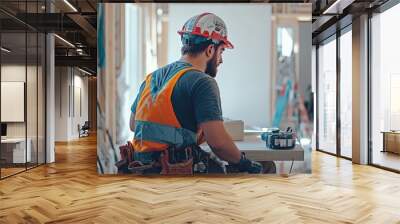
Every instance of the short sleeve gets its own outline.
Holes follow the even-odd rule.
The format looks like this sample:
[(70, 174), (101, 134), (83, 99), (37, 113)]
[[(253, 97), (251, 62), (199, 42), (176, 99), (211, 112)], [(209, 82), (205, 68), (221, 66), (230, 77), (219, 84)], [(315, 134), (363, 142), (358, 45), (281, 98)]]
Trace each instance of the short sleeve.
[(193, 103), (195, 114), (196, 121), (198, 125), (204, 122), (211, 121), (219, 120), (223, 120), (219, 88), (216, 81), (211, 77), (207, 75), (204, 75), (193, 84), (191, 94), (191, 99)]

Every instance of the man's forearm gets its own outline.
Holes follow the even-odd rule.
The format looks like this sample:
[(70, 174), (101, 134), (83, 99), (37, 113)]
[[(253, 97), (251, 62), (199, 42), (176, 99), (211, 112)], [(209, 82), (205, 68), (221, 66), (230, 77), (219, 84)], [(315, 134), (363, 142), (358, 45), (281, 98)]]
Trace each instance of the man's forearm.
[(223, 125), (223, 121), (212, 121), (201, 124), (201, 129), (203, 130), (205, 138), (208, 144), (212, 149), (215, 154), (221, 159), (230, 162), (235, 163), (239, 162), (241, 156), (240, 152), (230, 136), (226, 131)]
[(239, 150), (238, 150), (236, 145), (232, 142), (234, 141), (227, 141), (223, 146), (215, 147), (211, 147), (213, 152), (220, 158), (223, 160), (233, 163), (238, 163), (240, 159), (241, 155)]
[(262, 165), (258, 163), (247, 159), (241, 156), (241, 153), (237, 147), (232, 140), (231, 136), (226, 131), (222, 121), (211, 121), (200, 124), (200, 127), (203, 131), (207, 142), (217, 157), (228, 162), (236, 165), (239, 172), (261, 173), (263, 169)]

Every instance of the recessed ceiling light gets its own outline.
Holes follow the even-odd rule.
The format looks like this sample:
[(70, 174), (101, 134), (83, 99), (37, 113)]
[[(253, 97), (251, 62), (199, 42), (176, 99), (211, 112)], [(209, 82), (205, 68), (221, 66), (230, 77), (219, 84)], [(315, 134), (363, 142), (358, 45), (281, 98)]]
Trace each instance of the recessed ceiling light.
[(75, 45), (74, 45), (70, 42), (60, 36), (56, 34), (53, 35), (65, 43), (73, 48), (75, 48)]
[(69, 2), (67, 1), (69, 0), (64, 0), (64, 1), (74, 12), (78, 12), (78, 10)]
[(342, 14), (344, 9), (353, 3), (356, 0), (336, 0), (325, 10), (324, 11), (322, 14), (326, 15), (329, 14)]
[(311, 21), (312, 17), (311, 19), (311, 16), (299, 16), (297, 17), (298, 21), (304, 22)]
[(157, 15), (160, 16), (163, 14), (163, 10), (160, 8), (158, 8), (157, 11)]
[(93, 74), (89, 72), (78, 67), (78, 71), (79, 70), (84, 73), (90, 75), (90, 76), (93, 75)]
[(4, 47), (1, 47), (1, 51), (3, 51), (7, 53), (10, 53), (12, 51)]

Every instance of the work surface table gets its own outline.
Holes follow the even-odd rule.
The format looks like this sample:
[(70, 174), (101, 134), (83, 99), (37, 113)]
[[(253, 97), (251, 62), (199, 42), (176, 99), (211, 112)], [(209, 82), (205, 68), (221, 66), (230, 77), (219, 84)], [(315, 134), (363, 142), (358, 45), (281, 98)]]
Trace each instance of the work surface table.
[[(245, 134), (244, 141), (235, 141), (236, 146), (238, 147), (240, 151), (245, 153), (246, 157), (252, 160), (263, 162), (261, 161), (304, 161), (304, 151), (300, 144), (296, 144), (296, 148), (290, 149), (280, 150), (267, 148), (265, 141), (262, 141), (259, 135), (249, 135)], [(201, 149), (208, 151), (211, 149), (206, 143), (201, 145)]]
[(382, 152), (390, 152), (398, 154), (400, 154), (400, 131), (384, 131), (380, 132), (383, 133), (383, 148)]
[[(6, 143), (4, 144), (9, 143), (15, 144), (16, 143), (25, 142), (25, 138), (5, 138), (3, 139), (2, 137), (1, 142), (2, 143)], [(29, 137), (28, 140), (29, 142)]]

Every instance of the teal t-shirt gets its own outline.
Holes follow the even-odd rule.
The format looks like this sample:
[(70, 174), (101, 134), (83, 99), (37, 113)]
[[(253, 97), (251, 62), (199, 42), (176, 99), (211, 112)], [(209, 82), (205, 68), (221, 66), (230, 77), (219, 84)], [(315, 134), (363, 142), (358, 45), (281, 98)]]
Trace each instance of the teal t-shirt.
[[(172, 99), (171, 99), (176, 116), (182, 127), (190, 130), (196, 133), (198, 125), (206, 121), (223, 120), (222, 113), (219, 89), (215, 79), (203, 72), (196, 70), (189, 70), (178, 80), (173, 90)], [(156, 91), (179, 70), (185, 67), (191, 66), (188, 62), (177, 61), (161, 68), (155, 71), (152, 76), (151, 87), (151, 92)], [(139, 92), (131, 108), (131, 112), (135, 113), (138, 99), (146, 84), (143, 82), (139, 90)]]

